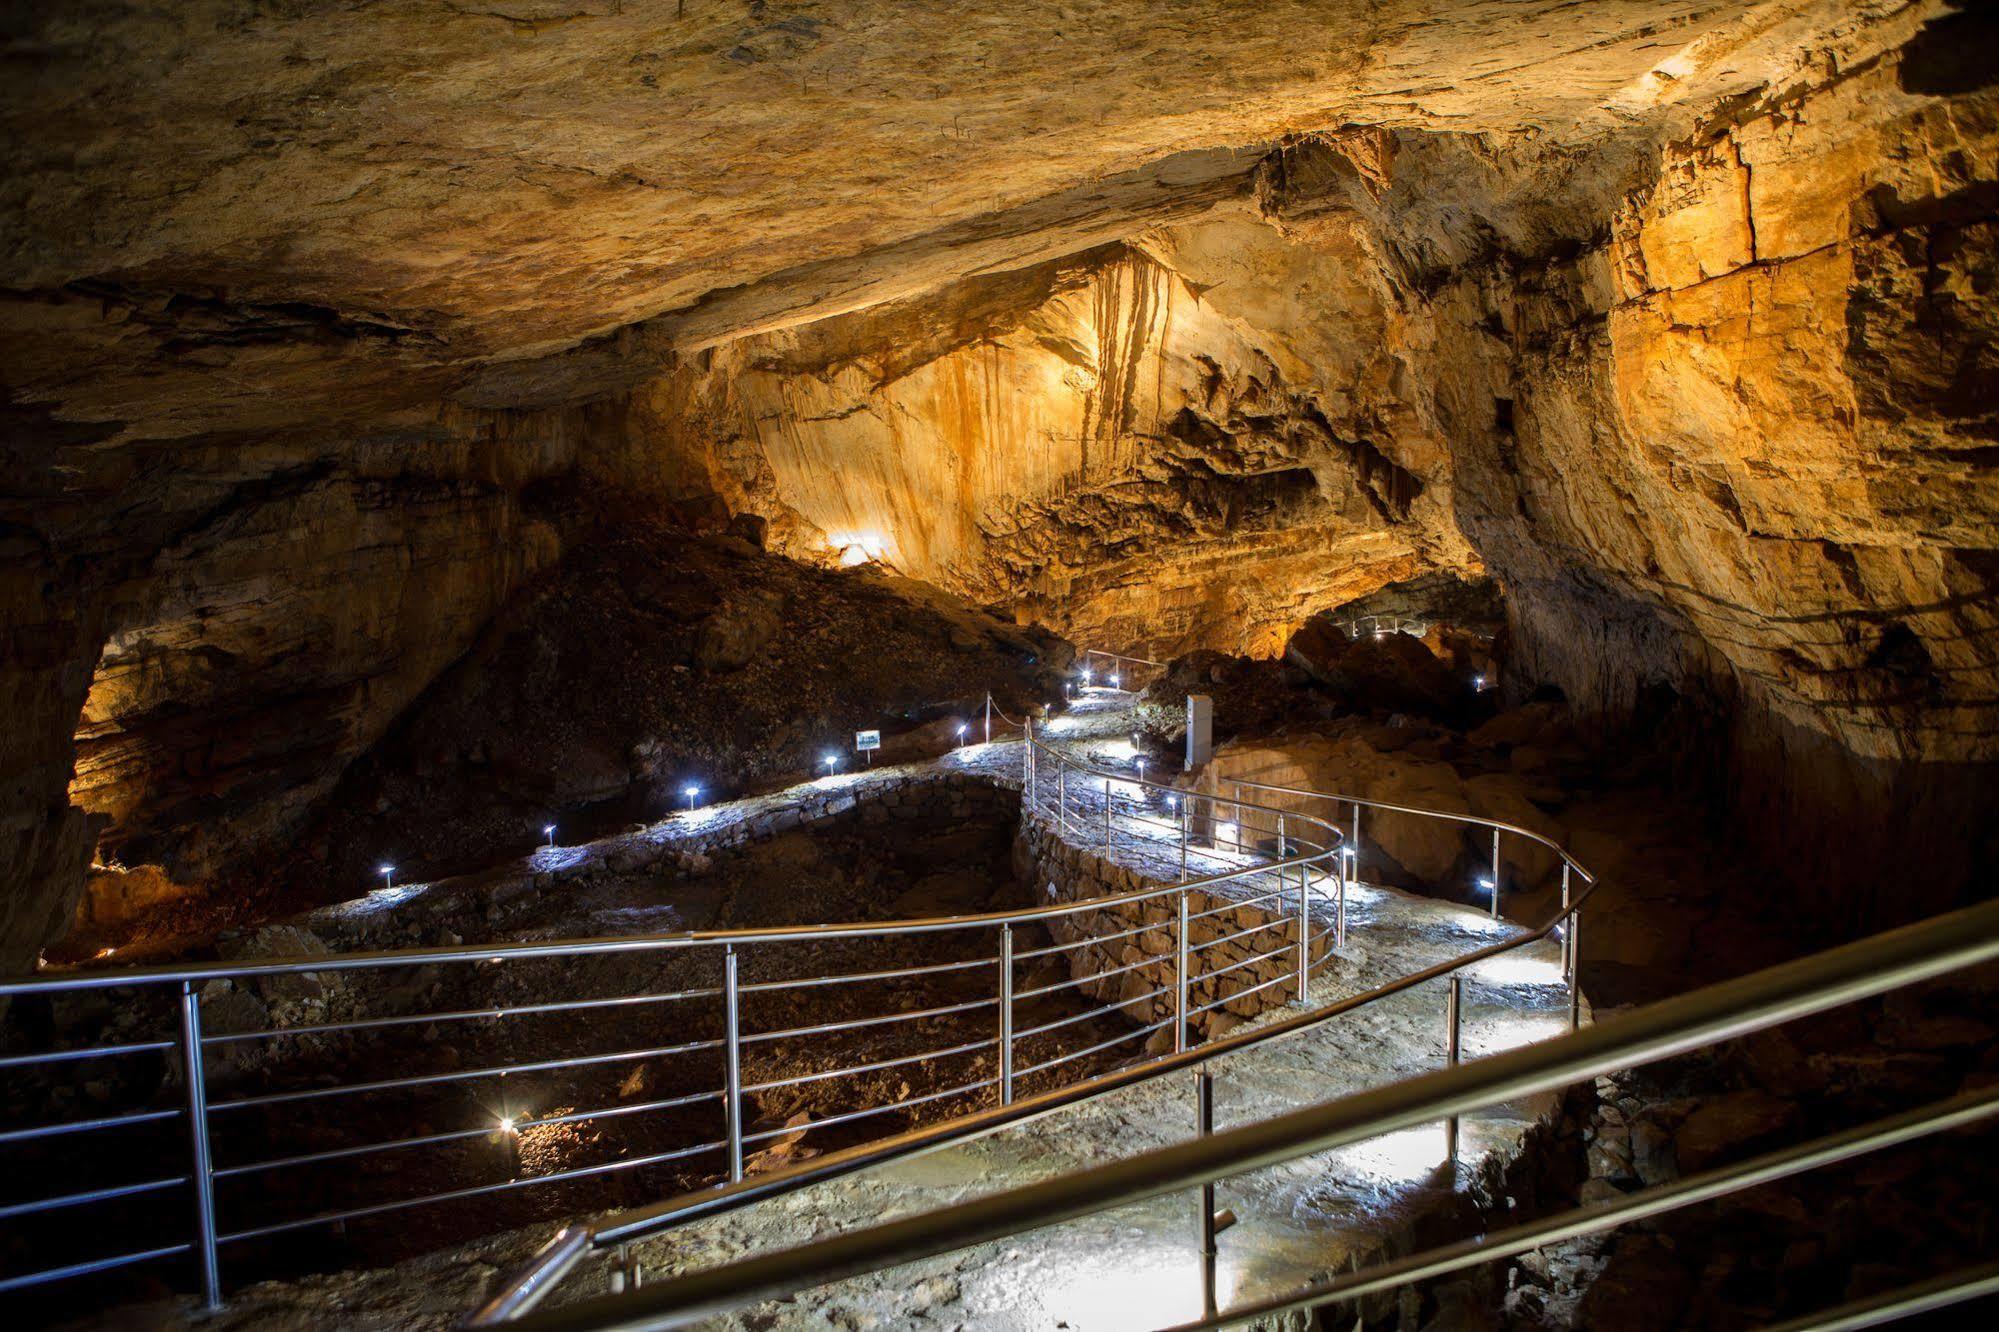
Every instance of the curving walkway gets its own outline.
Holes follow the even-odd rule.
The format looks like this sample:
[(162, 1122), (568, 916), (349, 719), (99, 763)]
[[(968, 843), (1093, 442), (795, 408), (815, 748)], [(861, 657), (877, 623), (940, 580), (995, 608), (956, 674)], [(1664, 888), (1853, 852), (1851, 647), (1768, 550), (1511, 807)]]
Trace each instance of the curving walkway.
[[(1146, 1328), (1200, 1314), (1196, 1197), (1190, 1193), (836, 1285), (717, 1321), (717, 1327), (853, 1327)], [(834, 1230), (909, 1214), (1186, 1139), (1195, 1131), (1192, 1074), (1135, 1085), (965, 1143), (937, 1148), (680, 1227), (633, 1249), (651, 1279), (802, 1242)], [(1240, 1218), (1220, 1239), (1220, 1296), (1224, 1303), (1293, 1287), (1399, 1246), (1427, 1210), (1450, 1205), (1453, 1190), (1483, 1186), (1515, 1154), (1528, 1127), (1554, 1110), (1551, 1097), (1467, 1118), (1455, 1177), (1445, 1169), (1442, 1124), (1223, 1182), (1216, 1202)], [(1428, 1071), (1444, 1062), (1444, 981), (1438, 980), (1288, 1037), (1213, 1061), (1217, 1129)], [(351, 1326), (447, 1326), (479, 1301), (493, 1278), (523, 1260), (550, 1232), (541, 1226), (373, 1272), (338, 1273), (239, 1289), (229, 1300), (232, 1325), (319, 1326), (335, 1313)], [(1310, 998), (1315, 1006), (1386, 983), (1520, 931), (1470, 909), (1365, 884), (1350, 888), (1348, 946), (1313, 973)], [(1556, 944), (1546, 942), (1491, 960), (1465, 977), (1464, 1059), (1565, 1031), (1569, 1007)], [(1095, 765), (1131, 769), (1126, 701), (1099, 692), (1041, 735)], [(1170, 828), (1135, 819), (1137, 786), (1118, 791), (1112, 821), (1116, 860), (1169, 880), (1179, 872), (1179, 840)], [(1012, 784), (1020, 780), (1020, 745), (1000, 742), (961, 749), (923, 766), (981, 772)], [(549, 1304), (604, 1291), (611, 1260), (595, 1256), (564, 1282)], [(1196, 849), (1188, 865), (1194, 875), (1241, 867), (1248, 859)], [(770, 816), (766, 796), (752, 809), (714, 808), (703, 824)], [(1075, 801), (1101, 827), (1102, 786)]]

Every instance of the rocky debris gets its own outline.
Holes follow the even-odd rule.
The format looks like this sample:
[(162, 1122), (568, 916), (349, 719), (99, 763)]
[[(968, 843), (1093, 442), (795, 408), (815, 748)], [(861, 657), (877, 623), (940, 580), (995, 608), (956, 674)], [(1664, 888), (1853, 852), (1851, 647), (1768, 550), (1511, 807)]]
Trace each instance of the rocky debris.
[(942, 753), (958, 743), (958, 723), (982, 725), (985, 695), (1017, 719), (1055, 687), (1070, 650), (1040, 631), (1001, 622), (944, 594), (867, 570), (837, 572), (806, 567), (727, 537), (707, 538), (636, 518), (574, 530), (567, 557), (514, 601), (472, 652), (443, 676), (366, 761), (353, 767), (326, 799), (324, 816), (278, 860), (191, 887), (123, 919), (104, 918), (53, 957), (81, 956), (86, 944), (208, 932), (327, 900), (330, 889), (372, 883), (377, 862), (391, 861), (403, 881), (441, 877), (544, 842), (543, 825), (554, 822), (566, 841), (683, 806), (691, 783), (704, 807), (738, 790), (811, 776), (829, 749), (854, 765), (853, 733), (864, 728), (884, 731), (883, 763)]

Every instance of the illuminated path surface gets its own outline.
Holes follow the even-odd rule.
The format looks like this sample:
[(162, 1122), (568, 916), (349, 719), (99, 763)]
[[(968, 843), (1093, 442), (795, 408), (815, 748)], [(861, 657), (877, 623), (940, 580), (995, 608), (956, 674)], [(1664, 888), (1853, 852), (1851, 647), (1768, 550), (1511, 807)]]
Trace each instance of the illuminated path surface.
[[(873, 1327), (1143, 1329), (1200, 1314), (1196, 1195), (1192, 1192), (814, 1290), (716, 1322), (714, 1327), (856, 1328)], [(1188, 1139), (1195, 1130), (1192, 1074), (1181, 1074), (1106, 1095), (978, 1140), (820, 1184), (678, 1230), (637, 1248), (648, 1281), (954, 1202)], [(1377, 1258), (1455, 1186), (1443, 1163), (1441, 1123), (1221, 1182), (1216, 1202), (1240, 1218), (1219, 1240), (1219, 1294), (1225, 1303), (1279, 1292)], [(1383, 1000), (1294, 1037), (1213, 1062), (1218, 1130), (1429, 1071), (1444, 1062), (1444, 981)], [(228, 1324), (261, 1327), (447, 1327), (480, 1301), (496, 1273), (524, 1260), (554, 1229), (546, 1224), (380, 1269), (265, 1283), (231, 1293)], [(1363, 884), (1350, 890), (1348, 947), (1314, 972), (1310, 995), (1315, 1005), (1370, 988), (1516, 932), (1481, 911)], [(1565, 1031), (1568, 1005), (1555, 943), (1544, 943), (1490, 962), (1466, 975), (1463, 1058), (1472, 1059)], [(1555, 1109), (1553, 1096), (1494, 1108), (1465, 1120), (1455, 1185), (1468, 1185), (1513, 1156), (1529, 1126)], [(1093, 762), (1129, 766), (1124, 708), (1098, 697), (1045, 735)], [(671, 839), (765, 813), (788, 798), (780, 793), (677, 817), (635, 836)], [(1178, 865), (1177, 839), (1118, 819), (1118, 857)], [(1018, 780), (1020, 746), (996, 743), (947, 754), (936, 768), (981, 770)], [(561, 1288), (553, 1303), (605, 1290), (608, 1258), (589, 1259)], [(186, 1321), (192, 1304), (179, 1300), (151, 1315), (158, 1324)], [(544, 852), (536, 859), (598, 856), (610, 843)], [(363, 899), (319, 914), (377, 911), (388, 903)], [(140, 1310), (111, 1310), (99, 1326), (126, 1325)], [(1226, 862), (1196, 855), (1191, 872), (1214, 872)], [(814, 786), (866, 784), (871, 774), (858, 773)], [(1089, 807), (1101, 818), (1101, 786)]]

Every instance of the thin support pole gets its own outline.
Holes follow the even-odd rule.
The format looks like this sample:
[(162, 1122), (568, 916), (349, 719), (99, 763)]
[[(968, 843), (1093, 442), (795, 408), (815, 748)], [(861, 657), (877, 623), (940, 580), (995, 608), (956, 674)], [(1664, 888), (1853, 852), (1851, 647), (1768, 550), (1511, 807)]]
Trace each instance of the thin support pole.
[(1561, 903), (1563, 914), (1563, 923), (1561, 929), (1561, 960), (1564, 979), (1573, 985), (1574, 973), (1572, 949), (1573, 923), (1568, 917), (1571, 900), (1571, 866), (1565, 858), (1561, 870)]
[[(1446, 1055), (1447, 1067), (1455, 1068), (1460, 1061), (1462, 984), (1461, 978), (1454, 974), (1448, 978), (1446, 1013)], [(1446, 1160), (1455, 1165), (1459, 1156), (1460, 1117), (1455, 1114), (1448, 1117), (1446, 1124)]]
[(1058, 831), (1066, 827), (1067, 820), (1066, 803), (1066, 758), (1058, 758), (1058, 773), (1057, 822)]
[(1188, 877), (1188, 853), (1190, 808), (1190, 799), (1181, 801), (1178, 809), (1179, 821), (1179, 880), (1184, 884)]
[(195, 1204), (196, 1233), (194, 1251), (200, 1265), (206, 1311), (215, 1312), (222, 1308), (212, 1162), (198, 992), (190, 979), (181, 983), (181, 1052), (186, 1093), (192, 1163), (191, 1178)]
[(1354, 875), (1358, 880), (1358, 859), (1361, 848), (1361, 805), (1356, 801), (1353, 810), (1351, 839), (1353, 867)]
[(1347, 928), (1347, 892), (1349, 856), (1342, 854), (1336, 858), (1337, 887), (1336, 892), (1335, 949), (1343, 950), (1346, 944)]
[(1277, 816), (1277, 857), (1281, 859), (1288, 855), (1287, 844), (1287, 826), (1284, 813), (1280, 811)]
[(1013, 1051), (1014, 1029), (1014, 948), (1011, 924), (1002, 924), (1000, 928), (999, 983), (1001, 1104), (1010, 1106), (1014, 1098), (1014, 1066)]
[(1188, 896), (1184, 888), (1178, 895), (1178, 924), (1176, 933), (1175, 1028), (1175, 1053), (1185, 1052), (1189, 1044), (1188, 1020), (1189, 1002), (1189, 915)]
[(1024, 773), (1023, 782), (1026, 794), (1025, 806), (1031, 817), (1036, 807), (1036, 769), (1032, 717), (1027, 715), (1023, 720), (1024, 728), (1023, 767)]
[(1568, 924), (1569, 943), (1572, 968), (1569, 985), (1570, 1029), (1572, 1033), (1580, 1029), (1580, 928), (1581, 913), (1578, 911), (1570, 917)]
[(992, 712), (992, 698), (990, 692), (986, 695), (985, 706), (984, 731), (984, 741), (989, 744), (991, 740)]
[(731, 1182), (739, 1182), (744, 1178), (740, 1051), (740, 998), (737, 955), (734, 945), (725, 945), (724, 977), (726, 1070), (725, 1112), (727, 1121), (728, 1154)]
[(1111, 778), (1106, 777), (1104, 781), (1105, 797), (1104, 828), (1104, 855), (1108, 860), (1112, 851), (1112, 821), (1113, 783)]
[(1490, 907), (1490, 917), (1495, 920), (1499, 918), (1502, 874), (1502, 866), (1500, 848), (1501, 831), (1496, 827), (1492, 833), (1492, 891)]
[(1309, 978), (1309, 942), (1310, 928), (1309, 905), (1309, 867), (1301, 863), (1299, 869), (1297, 927), (1296, 1002), (1301, 1007), (1306, 1004)]
[[(1217, 1234), (1214, 1181), (1210, 1180), (1201, 1184), (1199, 1210), (1200, 1241), (1204, 1316), (1213, 1317), (1217, 1312)], [(1213, 1091), (1212, 1074), (1206, 1069), (1196, 1070), (1197, 1134), (1204, 1139), (1213, 1133)]]

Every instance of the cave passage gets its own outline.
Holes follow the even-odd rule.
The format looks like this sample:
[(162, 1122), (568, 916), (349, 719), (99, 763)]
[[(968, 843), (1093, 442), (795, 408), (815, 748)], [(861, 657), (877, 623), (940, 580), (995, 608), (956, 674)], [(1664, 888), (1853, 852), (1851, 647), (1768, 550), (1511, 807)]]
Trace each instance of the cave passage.
[[(450, 1328), (498, 1298), (559, 1227), (588, 1238), (533, 1295), (582, 1319), (596, 1295), (663, 1302), (737, 1261), (1055, 1181), (1183, 1141), (1206, 1102), (1217, 1134), (1662, 1013), (1697, 992), (1984, 903), (1999, 862), (1999, 20), (1971, 0), (1177, 4), (1162, 0), (493, 0), (481, 6), (124, 0), (9, 17), (0, 160), (0, 1308), (23, 1325)], [(1251, 1311), (1425, 1248), (1607, 1206), (1989, 1086), (1999, 1061), (1993, 985), (1974, 967), (1641, 1065), (1220, 1179), (1204, 1226), (1176, 1195), (745, 1302), (725, 1325), (1151, 1328)], [(1364, 1328), (1662, 1332), (1780, 1325), (1997, 1262), (1988, 1128), (1970, 1128), (1323, 1306)]]

